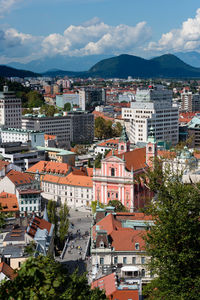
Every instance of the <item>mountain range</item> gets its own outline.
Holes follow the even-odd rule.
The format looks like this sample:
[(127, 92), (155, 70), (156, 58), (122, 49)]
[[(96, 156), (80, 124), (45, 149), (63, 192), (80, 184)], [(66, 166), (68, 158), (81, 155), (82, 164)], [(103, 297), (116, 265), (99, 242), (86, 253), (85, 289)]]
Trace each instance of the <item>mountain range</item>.
[[(101, 60), (93, 65), (88, 71), (74, 72), (76, 71), (55, 70), (51, 70), (41, 74), (41, 75), (46, 76), (63, 76), (86, 77), (91, 77), (114, 78), (126, 78), (129, 76), (143, 78), (200, 78), (200, 69), (192, 66), (184, 62), (179, 58), (172, 54), (167, 54), (150, 59), (146, 59), (133, 55), (123, 54), (118, 56), (108, 58)], [(0, 66), (0, 76), (5, 76), (32, 77), (37, 76), (39, 74), (28, 71), (20, 70), (5, 66)]]

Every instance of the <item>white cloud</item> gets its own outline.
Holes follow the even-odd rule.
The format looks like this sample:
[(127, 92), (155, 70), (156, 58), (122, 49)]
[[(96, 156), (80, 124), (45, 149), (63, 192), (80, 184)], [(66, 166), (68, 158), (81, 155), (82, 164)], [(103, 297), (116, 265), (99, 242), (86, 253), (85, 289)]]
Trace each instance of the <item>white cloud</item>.
[(71, 25), (64, 30), (63, 34), (57, 33), (53, 33), (45, 37), (31, 35), (20, 32), (13, 28), (5, 28), (1, 24), (0, 31), (0, 61), (2, 64), (2, 60), (6, 63), (14, 61), (25, 62), (35, 59), (47, 56), (61, 55), (72, 56), (83, 56), (99, 54), (111, 54), (132, 53), (137, 51), (145, 42), (149, 41), (151, 34), (151, 29), (147, 26), (146, 22), (141, 22), (133, 26), (122, 24), (115, 26), (111, 26), (102, 22), (96, 17), (78, 26)]
[(18, 3), (22, 1), (23, 0), (0, 0), (0, 15), (1, 17), (6, 13), (10, 11), (10, 9)]
[(52, 54), (50, 55), (58, 54), (74, 56), (80, 56), (106, 53), (113, 54), (119, 51), (123, 51), (127, 52), (135, 49), (148, 40), (151, 36), (151, 32), (150, 28), (146, 24), (146, 22), (141, 22), (134, 26), (130, 26), (122, 24), (115, 26), (111, 26), (99, 21), (98, 17), (91, 20), (81, 25), (77, 26), (72, 25), (67, 28), (62, 35), (55, 33), (48, 36), (43, 40), (42, 47), (45, 54)]
[(157, 42), (150, 42), (146, 50), (161, 51), (177, 51), (200, 50), (200, 10), (199, 8), (196, 12), (196, 16), (193, 18), (189, 18), (185, 21), (182, 24), (181, 28), (177, 29), (174, 29), (167, 33), (163, 34), (162, 33), (161, 39)]

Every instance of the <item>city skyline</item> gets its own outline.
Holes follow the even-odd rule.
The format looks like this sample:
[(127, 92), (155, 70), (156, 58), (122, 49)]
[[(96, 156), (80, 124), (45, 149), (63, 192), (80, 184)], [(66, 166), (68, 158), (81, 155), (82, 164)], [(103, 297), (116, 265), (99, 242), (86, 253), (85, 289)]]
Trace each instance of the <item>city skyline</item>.
[(187, 1), (183, 0), (181, 4), (175, 3), (171, 0), (162, 3), (158, 0), (147, 1), (113, 0), (60, 0), (56, 1), (50, 0), (33, 0), (26, 1), (22, 0), (0, 0), (0, 50), (0, 64), (6, 64), (12, 62), (20, 62), (25, 63), (37, 59), (59, 55), (85, 57), (92, 55), (116, 55), (124, 53), (142, 56), (147, 58), (167, 53), (194, 51), (200, 52), (200, 6), (196, 0)]

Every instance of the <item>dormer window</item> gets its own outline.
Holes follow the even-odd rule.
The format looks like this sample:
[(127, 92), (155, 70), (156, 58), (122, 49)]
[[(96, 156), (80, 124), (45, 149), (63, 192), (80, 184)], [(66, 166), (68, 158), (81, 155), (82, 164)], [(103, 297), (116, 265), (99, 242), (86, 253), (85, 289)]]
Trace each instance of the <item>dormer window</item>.
[(115, 169), (113, 168), (111, 168), (111, 176), (115, 176)]
[(135, 249), (138, 250), (139, 250), (139, 243), (135, 243)]
[(122, 144), (121, 146), (121, 150), (124, 150), (124, 146)]

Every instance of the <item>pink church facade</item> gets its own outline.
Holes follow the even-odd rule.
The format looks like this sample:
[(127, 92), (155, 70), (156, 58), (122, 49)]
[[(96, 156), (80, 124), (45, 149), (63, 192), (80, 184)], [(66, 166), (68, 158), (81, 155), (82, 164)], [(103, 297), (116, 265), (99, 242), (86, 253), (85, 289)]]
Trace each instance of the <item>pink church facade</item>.
[[(148, 201), (152, 198), (153, 194), (149, 190), (145, 184), (141, 176), (149, 167), (149, 165), (152, 165), (152, 159), (155, 155), (156, 144), (152, 141), (147, 144), (147, 147), (143, 148), (139, 148), (132, 151), (129, 151), (123, 140), (119, 146), (117, 154), (113, 154), (107, 157), (102, 160), (100, 169), (94, 169), (93, 174), (93, 199), (96, 200), (106, 205), (108, 204), (110, 200), (118, 200), (126, 207), (131, 211), (136, 211), (141, 208), (143, 208)], [(128, 150), (128, 151), (124, 152), (120, 151), (123, 149)]]

